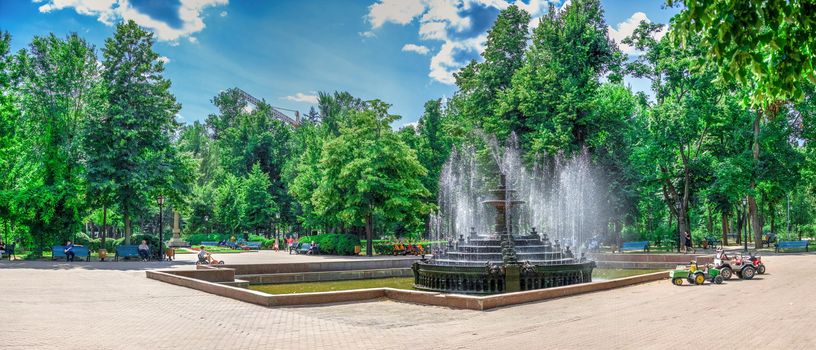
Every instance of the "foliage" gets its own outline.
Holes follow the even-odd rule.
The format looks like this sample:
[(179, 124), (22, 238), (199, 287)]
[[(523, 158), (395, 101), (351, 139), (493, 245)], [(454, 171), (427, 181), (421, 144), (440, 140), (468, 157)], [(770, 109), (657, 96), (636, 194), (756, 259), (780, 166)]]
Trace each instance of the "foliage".
[(313, 242), (319, 245), (321, 254), (346, 255), (353, 255), (355, 246), (360, 246), (360, 240), (356, 235), (346, 234), (317, 234), (319, 235), (303, 236), (299, 237), (299, 242), (304, 243), (311, 243)]

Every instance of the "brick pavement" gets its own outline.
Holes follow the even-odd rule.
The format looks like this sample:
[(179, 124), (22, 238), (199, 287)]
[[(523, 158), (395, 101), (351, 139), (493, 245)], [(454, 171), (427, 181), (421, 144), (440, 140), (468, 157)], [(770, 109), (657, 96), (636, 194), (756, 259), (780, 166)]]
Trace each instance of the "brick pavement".
[[(723, 285), (674, 287), (665, 281), (482, 312), (441, 308), (385, 301), (307, 307), (265, 308), (147, 279), (137, 262), (122, 271), (113, 264), (106, 265), (50, 263), (0, 263), (0, 330), (4, 349), (302, 349), (400, 349), (405, 347), (428, 349), (683, 349), (702, 347), (781, 349), (816, 349), (816, 332), (812, 329), (816, 307), (812, 299), (816, 286), (816, 255), (765, 256), (769, 273), (752, 281), (733, 280)], [(697, 337), (688, 336), (691, 327), (701, 329)]]

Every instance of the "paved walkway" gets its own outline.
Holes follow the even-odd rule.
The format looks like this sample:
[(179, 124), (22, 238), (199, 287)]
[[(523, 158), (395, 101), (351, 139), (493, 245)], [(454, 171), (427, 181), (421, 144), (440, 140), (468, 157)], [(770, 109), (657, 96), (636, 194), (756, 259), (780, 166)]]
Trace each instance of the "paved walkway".
[[(816, 331), (814, 327), (816, 279), (816, 255), (767, 256), (768, 273), (751, 281), (733, 280), (722, 285), (674, 287), (665, 281), (482, 312), (458, 310), (385, 301), (307, 307), (265, 308), (147, 279), (138, 262), (125, 269), (98, 263), (84, 264), (0, 262), (0, 315), (3, 349), (363, 349), (663, 349), (685, 349), (702, 347), (780, 349), (816, 349)], [(699, 329), (699, 336), (689, 336), (691, 328)]]

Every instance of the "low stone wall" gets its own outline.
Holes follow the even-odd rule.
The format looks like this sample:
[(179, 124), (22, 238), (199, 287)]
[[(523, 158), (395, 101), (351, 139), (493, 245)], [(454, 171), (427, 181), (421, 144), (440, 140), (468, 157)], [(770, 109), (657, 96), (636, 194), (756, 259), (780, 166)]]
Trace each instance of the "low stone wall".
[(695, 260), (700, 264), (705, 264), (712, 263), (714, 256), (710, 254), (655, 254), (621, 253), (617, 254), (607, 253), (595, 253), (587, 255), (588, 259), (596, 261), (597, 268), (613, 268), (636, 269), (671, 269), (678, 265), (687, 265), (691, 260)]
[(339, 271), (360, 270), (394, 269), (399, 268), (410, 268), (413, 262), (419, 260), (419, 257), (403, 257), (405, 258), (352, 260), (338, 261), (329, 261), (302, 263), (248, 264), (234, 264), (218, 265), (217, 268), (230, 268), (235, 270), (236, 275), (257, 275), (291, 273), (312, 272)]
[(391, 269), (359, 270), (335, 271), (309, 272), (291, 273), (264, 274), (258, 275), (238, 275), (237, 277), (247, 281), (251, 284), (270, 284), (311, 282), (326, 281), (351, 280), (398, 277), (412, 277), (413, 275), (411, 268), (393, 268)]
[(459, 309), (484, 310), (500, 307), (611, 289), (668, 278), (667, 271), (600, 282), (572, 285), (568, 286), (487, 296), (476, 296), (384, 288), (366, 289), (332, 292), (273, 295), (247, 289), (244, 289), (184, 276), (176, 270), (155, 270), (147, 272), (147, 277), (153, 279), (251, 303), (266, 306), (277, 306), (310, 305), (369, 300), (383, 297), (399, 301)]

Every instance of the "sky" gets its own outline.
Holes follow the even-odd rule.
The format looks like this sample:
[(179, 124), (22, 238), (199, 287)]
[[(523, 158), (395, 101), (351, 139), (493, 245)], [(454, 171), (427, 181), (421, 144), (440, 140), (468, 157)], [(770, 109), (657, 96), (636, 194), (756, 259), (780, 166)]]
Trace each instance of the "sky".
[[(380, 99), (393, 105), (390, 112), (403, 116), (396, 126), (414, 122), (421, 116), (425, 100), (449, 97), (456, 91), (452, 74), (483, 51), (486, 34), (501, 9), (515, 3), (532, 14), (531, 28), (553, 3), (557, 8), (564, 7), (564, 0), (303, 0), (296, 1), (192, 0), (0, 0), (0, 31), (11, 32), (13, 50), (25, 49), (33, 37), (53, 33), (61, 37), (75, 31), (100, 50), (118, 22), (131, 19), (154, 33), (157, 40), (154, 49), (166, 63), (165, 75), (172, 81), (171, 91), (182, 105), (178, 118), (182, 122), (202, 121), (217, 109), (209, 101), (220, 91), (237, 86), (273, 106), (304, 111), (316, 105), (317, 91), (346, 91), (364, 99)], [(665, 24), (679, 9), (665, 8), (660, 0), (602, 0), (610, 37), (619, 43), (643, 20)], [(645, 81), (626, 79), (634, 91), (649, 90)], [(631, 47), (621, 46), (622, 51), (633, 57), (640, 54)]]

